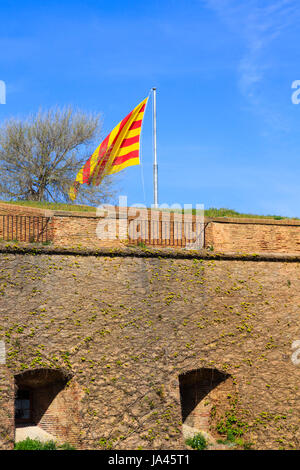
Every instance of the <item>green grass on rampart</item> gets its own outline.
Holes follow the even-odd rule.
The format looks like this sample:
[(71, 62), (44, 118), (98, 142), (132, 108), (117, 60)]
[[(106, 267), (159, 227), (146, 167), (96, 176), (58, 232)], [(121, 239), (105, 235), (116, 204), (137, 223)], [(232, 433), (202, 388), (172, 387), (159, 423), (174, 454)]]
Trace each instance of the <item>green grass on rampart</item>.
[[(89, 212), (96, 212), (96, 207), (87, 205), (81, 205), (62, 203), (46, 202), (30, 201), (26, 201), (23, 200), (19, 201), (0, 201), (0, 202), (29, 207), (53, 210), (56, 211), (66, 211)], [(280, 220), (289, 218), (284, 216), (274, 215), (260, 215), (256, 214), (242, 213), (236, 211), (232, 209), (222, 208), (209, 208), (204, 211), (206, 217), (216, 218), (220, 217), (241, 218), (248, 218), (271, 219)], [(187, 211), (195, 214), (196, 210), (194, 209), (191, 211)], [(179, 212), (178, 208), (174, 211)], [(294, 217), (291, 219), (299, 219)]]

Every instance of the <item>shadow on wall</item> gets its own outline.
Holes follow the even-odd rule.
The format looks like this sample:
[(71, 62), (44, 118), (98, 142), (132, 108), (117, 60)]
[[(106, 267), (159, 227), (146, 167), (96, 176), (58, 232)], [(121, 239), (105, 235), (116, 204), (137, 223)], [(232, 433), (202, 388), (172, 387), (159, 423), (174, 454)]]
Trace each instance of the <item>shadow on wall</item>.
[(179, 376), (180, 398), (181, 402), (182, 422), (185, 427), (192, 428), (196, 431), (202, 431), (209, 432), (210, 426), (211, 411), (216, 404), (219, 406), (226, 403), (228, 394), (232, 391), (232, 383), (231, 376), (215, 369), (205, 368), (190, 371)]
[(44, 369), (38, 369), (34, 370), (26, 371), (15, 376), (15, 427), (37, 426), (50, 434), (59, 441), (77, 444), (78, 428), (80, 423), (79, 408), (79, 403), (81, 394), (78, 386), (72, 377), (68, 372), (62, 370)]

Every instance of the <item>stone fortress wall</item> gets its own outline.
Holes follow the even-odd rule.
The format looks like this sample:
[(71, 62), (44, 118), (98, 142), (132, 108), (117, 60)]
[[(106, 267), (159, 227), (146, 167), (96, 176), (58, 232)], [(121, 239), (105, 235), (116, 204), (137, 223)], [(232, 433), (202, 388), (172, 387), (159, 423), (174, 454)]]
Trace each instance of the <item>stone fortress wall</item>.
[[(222, 431), (229, 415), (237, 420), (231, 426), (239, 432), (244, 444), (259, 449), (299, 449), (299, 386), (300, 372), (296, 340), (300, 340), (299, 321), (300, 295), (300, 257), (297, 253), (297, 238), (300, 227), (282, 221), (249, 223), (207, 221), (206, 243), (213, 245), (214, 250), (189, 251), (180, 249), (113, 246), (86, 247), (61, 244), (43, 245), (28, 243), (3, 242), (0, 247), (0, 445), (3, 450), (12, 448), (15, 436), (14, 399), (18, 391), (30, 391), (33, 423), (63, 442), (69, 442), (79, 449), (184, 449), (185, 434), (196, 429), (207, 433), (213, 439), (224, 438)], [(271, 240), (273, 245), (264, 245), (262, 240)]]

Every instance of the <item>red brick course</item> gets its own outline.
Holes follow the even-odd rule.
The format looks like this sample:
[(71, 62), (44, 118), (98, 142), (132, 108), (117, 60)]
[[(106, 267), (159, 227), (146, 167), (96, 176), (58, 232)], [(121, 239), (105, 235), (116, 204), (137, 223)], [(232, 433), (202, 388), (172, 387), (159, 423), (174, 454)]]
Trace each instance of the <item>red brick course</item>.
[[(189, 229), (195, 230), (195, 216), (185, 214), (185, 233), (180, 237), (180, 224), (182, 219), (180, 214), (161, 211), (151, 211), (147, 209), (122, 208), (119, 214), (119, 207), (106, 218), (104, 211), (101, 217), (95, 213), (89, 212), (52, 211), (0, 203), (0, 239), (3, 235), (3, 224), (1, 215), (14, 215), (31, 217), (31, 225), (42, 225), (42, 217), (48, 217), (50, 221), (48, 225), (48, 237), (56, 246), (101, 248), (107, 246), (117, 247), (127, 243), (143, 242), (147, 244), (161, 246), (185, 247), (186, 243), (189, 239)], [(282, 220), (245, 218), (204, 218), (204, 247), (214, 251), (250, 253), (300, 253), (300, 221), (286, 219)], [(132, 239), (133, 233), (142, 230), (136, 227), (140, 222), (146, 237), (136, 236), (137, 240)], [(21, 241), (32, 241), (19, 235), (15, 231), (11, 234)], [(105, 226), (100, 236), (98, 230), (101, 224)]]

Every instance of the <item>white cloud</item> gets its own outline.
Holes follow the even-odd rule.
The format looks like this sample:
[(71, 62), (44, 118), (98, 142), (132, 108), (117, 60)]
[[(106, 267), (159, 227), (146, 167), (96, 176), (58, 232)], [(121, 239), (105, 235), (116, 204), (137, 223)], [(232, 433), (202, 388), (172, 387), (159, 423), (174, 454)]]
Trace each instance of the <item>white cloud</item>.
[(243, 53), (237, 65), (237, 83), (240, 91), (254, 111), (259, 114), (273, 127), (278, 125), (281, 130), (286, 130), (287, 125), (283, 117), (277, 116), (274, 108), (264, 101), (265, 84), (267, 75), (272, 73), (277, 54), (276, 47), (284, 38), (285, 33), (291, 28), (298, 24), (300, 19), (300, 14), (296, 0), (279, 0), (275, 1), (257, 0), (252, 0), (245, 2), (238, 0), (204, 0), (206, 5), (214, 11), (227, 26), (231, 32), (235, 34), (243, 47)]
[(239, 83), (242, 91), (246, 94), (251, 94), (251, 87), (263, 79), (264, 73), (270, 66), (266, 60), (266, 53), (270, 48), (272, 42), (280, 36), (287, 28), (295, 23), (299, 18), (298, 7), (295, 0), (280, 0), (268, 2), (260, 0), (255, 0), (244, 2), (233, 0), (207, 0), (206, 4), (216, 12), (232, 31), (238, 35), (244, 44), (245, 51), (238, 68), (239, 72)]

